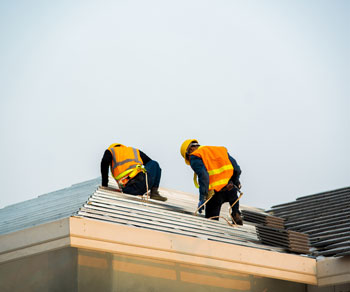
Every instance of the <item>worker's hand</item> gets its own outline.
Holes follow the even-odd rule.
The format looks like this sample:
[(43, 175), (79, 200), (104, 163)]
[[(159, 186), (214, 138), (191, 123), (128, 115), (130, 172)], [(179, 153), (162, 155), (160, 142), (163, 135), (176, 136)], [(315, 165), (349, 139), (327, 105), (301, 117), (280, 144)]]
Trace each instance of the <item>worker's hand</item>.
[(236, 179), (233, 183), (233, 186), (239, 190), (241, 189), (241, 184), (239, 180), (240, 179)]
[[(201, 205), (203, 205), (205, 201), (204, 200), (200, 200), (198, 204), (198, 208), (197, 206), (198, 209)], [(197, 211), (201, 214), (204, 209), (204, 206), (203, 206)]]
[(236, 184), (235, 182), (236, 187), (240, 190), (241, 188), (241, 184), (239, 180), (237, 180)]

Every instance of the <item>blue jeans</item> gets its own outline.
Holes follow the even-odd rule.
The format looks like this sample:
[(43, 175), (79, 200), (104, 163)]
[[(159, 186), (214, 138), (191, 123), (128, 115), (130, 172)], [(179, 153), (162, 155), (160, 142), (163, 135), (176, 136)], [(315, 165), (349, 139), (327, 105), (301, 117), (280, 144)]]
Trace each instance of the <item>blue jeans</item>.
[[(122, 189), (124, 193), (135, 195), (143, 195), (147, 190), (145, 180), (145, 174), (141, 172), (127, 183), (126, 186)], [(160, 184), (161, 173), (161, 169), (157, 161), (152, 160), (145, 164), (145, 168), (147, 172), (147, 176), (148, 186), (149, 190), (153, 188), (158, 188)]]

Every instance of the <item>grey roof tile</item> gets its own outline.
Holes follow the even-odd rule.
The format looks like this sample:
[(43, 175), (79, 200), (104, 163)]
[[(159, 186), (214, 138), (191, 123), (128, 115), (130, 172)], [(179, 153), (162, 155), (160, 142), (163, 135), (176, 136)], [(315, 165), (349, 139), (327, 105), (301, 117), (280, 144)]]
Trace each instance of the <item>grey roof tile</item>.
[(323, 255), (324, 256), (340, 256), (347, 255), (350, 251), (350, 243), (349, 239), (350, 235), (350, 187), (339, 189), (306, 196), (300, 197), (295, 201), (275, 206), (274, 205), (270, 211), (271, 214), (284, 218), (286, 228), (306, 233), (310, 236), (310, 242), (312, 247), (314, 247), (313, 252), (315, 256)]

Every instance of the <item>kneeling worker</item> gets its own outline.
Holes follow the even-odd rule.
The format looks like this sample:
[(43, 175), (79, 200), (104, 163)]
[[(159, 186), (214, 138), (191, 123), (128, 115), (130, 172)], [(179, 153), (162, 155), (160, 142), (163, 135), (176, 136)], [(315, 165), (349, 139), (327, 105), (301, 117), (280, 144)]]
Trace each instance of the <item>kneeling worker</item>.
[[(193, 170), (198, 177), (199, 187), (199, 201), (198, 208), (213, 194), (212, 198), (207, 203), (205, 207), (205, 217), (208, 218), (214, 217), (217, 221), (223, 203), (228, 202), (231, 206), (237, 199), (237, 191), (236, 187), (240, 188), (239, 178), (241, 173), (241, 170), (235, 159), (230, 156), (225, 147), (211, 146), (200, 146), (197, 140), (193, 139), (185, 140), (180, 149), (181, 154), (185, 160), (186, 164), (190, 165)], [(233, 206), (231, 215), (236, 224), (243, 225), (243, 221), (239, 209), (239, 202), (238, 200), (234, 206)], [(203, 207), (199, 211), (201, 214)]]
[[(149, 198), (166, 202), (167, 198), (160, 195), (158, 191), (161, 175), (161, 169), (157, 161), (151, 159), (144, 153), (136, 148), (128, 147), (118, 143), (114, 143), (105, 151), (101, 163), (102, 186), (108, 187), (108, 176), (109, 166), (111, 169), (111, 173), (124, 193), (135, 195), (142, 195), (147, 192), (146, 179), (147, 176), (148, 188), (151, 190)], [(147, 175), (144, 174), (146, 169)]]

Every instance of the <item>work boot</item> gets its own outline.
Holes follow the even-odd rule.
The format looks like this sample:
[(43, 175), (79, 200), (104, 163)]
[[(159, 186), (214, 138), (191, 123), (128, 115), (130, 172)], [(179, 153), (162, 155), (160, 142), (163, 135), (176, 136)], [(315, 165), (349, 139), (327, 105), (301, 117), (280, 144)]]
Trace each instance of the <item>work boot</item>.
[(155, 187), (151, 189), (150, 198), (156, 200), (162, 201), (164, 202), (168, 199), (165, 197), (160, 195), (159, 190), (158, 192), (158, 188)]
[(238, 213), (236, 213), (233, 217), (234, 222), (232, 223), (236, 223), (238, 225), (243, 225), (243, 220), (240, 214)]

